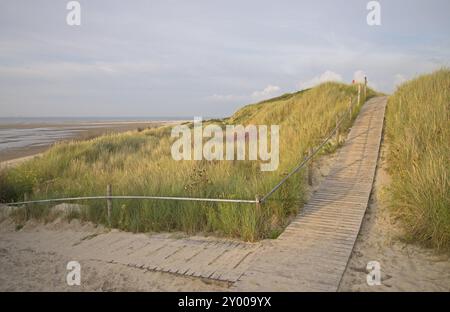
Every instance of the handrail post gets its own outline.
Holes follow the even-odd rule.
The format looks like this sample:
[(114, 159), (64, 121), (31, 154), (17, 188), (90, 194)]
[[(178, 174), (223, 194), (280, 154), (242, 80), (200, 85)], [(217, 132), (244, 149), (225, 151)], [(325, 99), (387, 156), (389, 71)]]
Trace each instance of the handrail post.
[(361, 84), (358, 84), (358, 94), (357, 103), (358, 107), (360, 105), (361, 95)]
[(255, 197), (256, 203), (256, 211), (259, 213), (261, 209), (261, 197), (260, 195), (256, 195)]
[[(25, 218), (26, 222), (28, 220), (29, 204), (25, 204)], [(25, 202), (29, 201), (29, 197), (28, 193), (24, 193), (24, 202)]]
[(349, 108), (349, 112), (350, 120), (351, 120), (353, 116), (353, 112), (352, 107), (353, 109), (352, 104), (352, 98), (350, 95)]
[(367, 76), (365, 76), (364, 81), (365, 79), (364, 84), (364, 101), (366, 101), (367, 95)]
[(313, 152), (313, 148), (310, 148), (309, 151), (309, 155), (311, 158), (309, 159), (308, 170), (308, 182), (309, 186), (312, 186), (313, 184), (313, 156), (312, 158)]
[(112, 202), (112, 197), (111, 199), (112, 193), (112, 189), (111, 184), (108, 184), (107, 186), (107, 190), (106, 194), (107, 198), (107, 216), (109, 225), (111, 226), (111, 220)]
[(338, 145), (339, 143), (339, 115), (337, 115), (336, 118), (336, 127), (335, 138)]

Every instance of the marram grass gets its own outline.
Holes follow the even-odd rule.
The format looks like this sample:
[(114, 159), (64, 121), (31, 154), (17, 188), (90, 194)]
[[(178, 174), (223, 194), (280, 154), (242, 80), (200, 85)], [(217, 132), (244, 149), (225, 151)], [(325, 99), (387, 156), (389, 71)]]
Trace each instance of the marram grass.
[[(174, 161), (171, 156), (171, 144), (176, 140), (170, 137), (171, 126), (121, 134), (107, 135), (90, 140), (57, 144), (41, 157), (0, 173), (0, 195), (2, 201), (21, 200), (24, 193), (29, 193), (31, 199), (105, 195), (107, 183), (112, 185), (113, 195), (146, 195), (246, 199), (255, 199), (255, 195), (264, 195), (303, 159), (310, 147), (317, 146), (328, 133), (334, 128), (337, 114), (347, 110), (350, 96), (356, 99), (357, 87), (334, 83), (326, 83), (317, 87), (244, 107), (229, 118), (213, 121), (222, 125), (231, 124), (280, 125), (280, 163), (278, 169), (272, 172), (260, 172), (260, 163), (247, 161)], [(276, 237), (286, 225), (290, 217), (298, 212), (304, 201), (304, 172), (299, 172), (285, 184), (258, 211), (254, 204), (242, 204), (141, 200), (115, 200), (113, 205), (111, 226), (135, 232), (162, 231), (184, 231), (188, 233), (204, 232), (251, 241), (269, 237)], [(105, 200), (83, 202), (87, 207), (77, 217), (99, 223), (107, 224)], [(35, 205), (28, 210), (27, 217), (46, 217), (49, 205)], [(338, 143), (332, 140), (324, 151), (334, 151)], [(348, 119), (343, 125), (346, 130), (352, 123)], [(370, 89), (367, 96), (373, 96), (374, 92)], [(355, 108), (352, 118), (359, 112)]]
[(396, 216), (403, 222), (406, 233), (406, 238), (441, 250), (450, 250), (450, 69), (442, 69), (432, 74), (419, 77), (402, 85), (389, 100), (387, 108), (386, 129), (389, 143), (388, 160), (389, 172), (393, 178), (388, 190), (390, 207)]

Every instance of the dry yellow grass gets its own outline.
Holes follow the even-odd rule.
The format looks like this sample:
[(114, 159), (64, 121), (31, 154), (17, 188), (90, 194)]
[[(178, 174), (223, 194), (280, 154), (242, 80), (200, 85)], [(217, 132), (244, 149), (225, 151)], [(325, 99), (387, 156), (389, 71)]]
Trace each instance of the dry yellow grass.
[(403, 84), (389, 100), (387, 108), (387, 132), (389, 143), (388, 163), (392, 181), (388, 191), (391, 209), (404, 223), (408, 240), (421, 242), (429, 246), (444, 250), (450, 248), (450, 166), (449, 162), (450, 154), (450, 70), (444, 69), (431, 74), (423, 76)]

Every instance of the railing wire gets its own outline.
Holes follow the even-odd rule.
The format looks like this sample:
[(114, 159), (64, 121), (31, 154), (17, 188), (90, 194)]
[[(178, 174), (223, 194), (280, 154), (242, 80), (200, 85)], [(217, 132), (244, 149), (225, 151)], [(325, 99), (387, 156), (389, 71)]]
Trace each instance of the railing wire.
[(264, 196), (261, 199), (261, 203), (265, 202), (268, 198), (269, 197), (279, 189), (289, 178), (300, 170), (316, 155), (331, 138), (336, 132), (344, 120), (346, 115), (344, 114), (338, 122), (336, 126), (328, 135), (318, 147), (309, 155), (296, 167), (285, 177), (271, 190)]
[(257, 201), (255, 200), (225, 199), (203, 198), (180, 197), (149, 196), (88, 196), (84, 197), (72, 197), (52, 199), (46, 199), (29, 201), (15, 202), (4, 204), (7, 205), (23, 205), (37, 203), (62, 202), (87, 200), (110, 199), (130, 199), (153, 200), (164, 200), (187, 201), (212, 202), (237, 203), (257, 203)]

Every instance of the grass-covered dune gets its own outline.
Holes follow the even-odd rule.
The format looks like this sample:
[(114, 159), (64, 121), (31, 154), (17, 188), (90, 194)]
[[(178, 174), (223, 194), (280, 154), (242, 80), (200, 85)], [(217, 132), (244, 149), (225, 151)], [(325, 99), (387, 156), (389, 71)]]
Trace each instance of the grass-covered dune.
[(389, 100), (387, 108), (386, 129), (389, 144), (388, 159), (389, 171), (392, 177), (392, 182), (388, 190), (390, 206), (395, 214), (404, 223), (408, 239), (412, 241), (419, 241), (431, 247), (450, 250), (450, 69), (443, 69), (432, 74), (419, 77), (402, 85)]
[[(0, 176), (0, 193), (2, 202), (22, 200), (26, 192), (33, 199), (101, 195), (105, 195), (107, 183), (112, 185), (113, 195), (145, 195), (251, 199), (266, 193), (303, 159), (310, 147), (317, 146), (335, 126), (336, 115), (348, 110), (350, 96), (356, 99), (358, 87), (335, 83), (326, 83), (314, 88), (244, 107), (229, 118), (214, 121), (222, 126), (230, 124), (280, 125), (280, 163), (278, 169), (272, 172), (261, 172), (259, 161), (174, 161), (171, 156), (171, 146), (175, 139), (170, 137), (171, 127), (164, 127), (137, 132), (109, 135), (86, 141), (64, 143), (55, 145), (41, 157), (4, 172)], [(249, 240), (278, 236), (290, 217), (296, 213), (304, 201), (304, 173), (300, 172), (294, 176), (258, 210), (253, 204), (210, 203), (149, 200), (116, 200), (113, 205), (111, 226), (130, 231), (165, 231), (206, 232)], [(78, 217), (100, 223), (106, 223), (105, 200), (82, 202), (88, 206)], [(26, 217), (44, 217), (50, 206), (34, 205)], [(324, 149), (325, 153), (334, 150), (338, 142), (333, 141)], [(349, 118), (342, 126), (346, 129), (352, 124)], [(374, 91), (368, 90), (368, 96), (374, 95)], [(352, 118), (359, 112), (355, 108)]]

